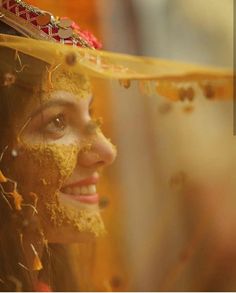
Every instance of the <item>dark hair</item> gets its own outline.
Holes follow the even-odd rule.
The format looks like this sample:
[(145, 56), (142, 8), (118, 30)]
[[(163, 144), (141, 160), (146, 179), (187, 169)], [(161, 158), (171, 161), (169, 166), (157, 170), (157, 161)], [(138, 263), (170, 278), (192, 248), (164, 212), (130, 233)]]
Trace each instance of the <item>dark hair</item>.
[[(0, 55), (5, 57), (1, 58), (0, 75), (0, 153), (6, 145), (11, 145), (11, 141), (14, 136), (14, 117), (20, 114), (28, 99), (35, 93), (35, 89), (39, 89), (42, 82), (42, 76), (46, 69), (46, 63), (40, 60), (18, 52), (21, 64), (25, 64), (30, 65), (21, 70), (16, 70), (16, 59), (15, 57), (16, 51), (11, 49), (2, 47), (0, 50)], [(24, 227), (25, 215), (22, 211), (14, 211), (10, 210), (0, 189), (0, 291), (17, 291), (17, 284), (21, 286), (18, 290), (25, 291), (35, 291), (35, 285), (32, 279), (30, 272), (19, 266), (19, 263), (25, 264), (26, 257), (21, 244), (19, 235), (28, 228)], [(68, 259), (66, 245), (56, 244), (50, 244), (49, 247), (50, 256), (46, 250), (42, 259), (44, 269), (40, 272), (39, 277), (46, 281), (48, 284), (52, 285), (52, 289), (58, 291), (78, 291), (78, 282), (73, 281), (73, 270)], [(14, 81), (9, 85), (5, 84), (6, 73), (13, 75)], [(0, 164), (0, 170), (8, 173), (7, 166), (3, 160)], [(6, 26), (1, 23), (1, 27)], [(40, 99), (40, 93), (37, 97)]]
[[(13, 291), (17, 290), (28, 291), (34, 291), (34, 285), (30, 273), (26, 270), (19, 266), (19, 263), (25, 264), (25, 255), (20, 242), (20, 235), (24, 228), (22, 225), (25, 219), (25, 214), (21, 211), (11, 210), (6, 202), (4, 193), (0, 189), (0, 275), (0, 287), (1, 291)], [(2, 152), (5, 146), (11, 147), (12, 139), (14, 136), (14, 118), (21, 113), (22, 108), (32, 93), (32, 87), (26, 88), (26, 82), (30, 73), (27, 68), (24, 71), (18, 72), (16, 68), (15, 51), (11, 49), (2, 47), (0, 50), (1, 59), (0, 74), (0, 151)], [(40, 64), (39, 61), (28, 56), (21, 54), (19, 56), (21, 62), (32, 64), (32, 68), (39, 69)], [(0, 169), (4, 174), (8, 174), (8, 159), (6, 159), (4, 154), (3, 159), (0, 163)], [(34, 73), (30, 79), (31, 84), (39, 81), (34, 78)], [(2, 183), (5, 190), (8, 188), (7, 183)], [(4, 33), (7, 25), (1, 24), (1, 30), (4, 26)], [(7, 81), (9, 75), (12, 79), (8, 85)], [(35, 62), (38, 62), (37, 66), (34, 66)], [(15, 287), (20, 286), (18, 289)]]
[[(6, 135), (5, 131), (8, 127), (9, 130), (9, 122), (10, 112), (12, 108), (11, 106), (6, 104), (11, 102), (3, 96), (8, 96), (9, 93), (4, 93), (5, 89), (1, 87), (1, 98), (0, 117), (0, 125), (6, 127), (2, 127), (1, 132), (1, 136), (6, 137)], [(23, 36), (13, 28), (1, 21), (0, 22), (0, 33), (3, 34), (19, 36)], [(5, 72), (9, 72), (13, 70), (11, 68), (10, 70), (11, 65), (10, 67), (7, 59), (5, 63), (6, 65), (7, 63), (9, 67), (9, 71), (1, 65), (0, 71), (0, 86), (2, 85)], [(2, 50), (1, 56), (9, 56), (9, 50), (5, 54)], [(0, 151), (2, 151), (2, 146), (0, 141)], [(13, 56), (13, 50), (12, 52), (11, 56), (12, 54)]]
[(0, 93), (1, 97), (0, 104), (0, 129), (1, 133), (0, 142), (0, 152), (5, 147), (6, 143), (9, 144), (13, 134), (14, 136), (14, 130), (12, 126), (15, 116), (22, 111), (26, 104), (28, 99), (33, 95), (37, 88), (39, 89), (42, 83), (42, 76), (46, 69), (46, 64), (40, 60), (15, 51), (9, 48), (1, 47), (0, 50), (1, 59), (0, 74)]
[(22, 36), (23, 35), (18, 32), (13, 28), (1, 21), (0, 22), (0, 33), (3, 34), (14, 35), (18, 36)]

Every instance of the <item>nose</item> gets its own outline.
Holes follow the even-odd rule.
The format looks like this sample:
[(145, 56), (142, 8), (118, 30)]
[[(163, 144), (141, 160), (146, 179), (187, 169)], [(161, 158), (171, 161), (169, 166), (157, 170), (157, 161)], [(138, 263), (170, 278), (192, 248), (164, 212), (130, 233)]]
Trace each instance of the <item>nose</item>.
[(78, 164), (81, 166), (90, 168), (93, 167), (95, 168), (107, 166), (113, 163), (117, 155), (117, 152), (115, 147), (110, 141), (110, 140), (105, 137), (102, 132), (99, 132), (91, 141), (87, 141), (82, 149), (79, 154), (78, 159)]

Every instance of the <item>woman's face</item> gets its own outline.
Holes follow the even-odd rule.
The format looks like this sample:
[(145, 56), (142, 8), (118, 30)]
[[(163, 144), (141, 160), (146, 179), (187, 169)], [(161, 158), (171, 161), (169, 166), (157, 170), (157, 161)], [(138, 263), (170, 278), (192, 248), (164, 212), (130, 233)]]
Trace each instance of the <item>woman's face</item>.
[(93, 234), (98, 235), (104, 232), (104, 227), (98, 209), (99, 196), (97, 190), (100, 170), (114, 161), (116, 154), (114, 146), (105, 138), (95, 120), (91, 119), (92, 94), (86, 90), (80, 94), (61, 89), (55, 86), (54, 89), (40, 98), (31, 98), (25, 109), (15, 120), (15, 126), (17, 135), (14, 146), (11, 151), (12, 159), (12, 169), (11, 173), (25, 202), (36, 208), (32, 210), (31, 216), (38, 218), (49, 242), (71, 242), (83, 240), (83, 238)]

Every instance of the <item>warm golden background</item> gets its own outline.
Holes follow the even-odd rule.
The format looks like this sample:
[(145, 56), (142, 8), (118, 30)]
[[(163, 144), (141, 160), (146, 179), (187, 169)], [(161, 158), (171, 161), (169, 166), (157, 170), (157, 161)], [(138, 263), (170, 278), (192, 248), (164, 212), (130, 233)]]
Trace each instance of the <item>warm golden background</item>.
[[(104, 91), (99, 93), (95, 103), (97, 113), (104, 117), (104, 131), (118, 145), (118, 157), (116, 162), (106, 173), (100, 191), (111, 202), (103, 212), (109, 235), (95, 244), (97, 253), (92, 259), (84, 259), (83, 263), (92, 264), (85, 268), (83, 289), (89, 288), (85, 281), (92, 276), (93, 290), (116, 291), (186, 291), (236, 291), (236, 250), (235, 245), (236, 235), (235, 190), (236, 168), (235, 136), (233, 136), (233, 102), (221, 102), (207, 101), (200, 97), (193, 103), (169, 103), (163, 99), (143, 97), (133, 88), (128, 92), (119, 88), (104, 86)], [(56, 0), (30, 0), (29, 2), (59, 16), (67, 16), (78, 22), (82, 27), (95, 33), (104, 44), (105, 49), (121, 52), (161, 57), (214, 65), (232, 67), (233, 61), (233, 0)], [(78, 255), (79, 265), (81, 260)]]

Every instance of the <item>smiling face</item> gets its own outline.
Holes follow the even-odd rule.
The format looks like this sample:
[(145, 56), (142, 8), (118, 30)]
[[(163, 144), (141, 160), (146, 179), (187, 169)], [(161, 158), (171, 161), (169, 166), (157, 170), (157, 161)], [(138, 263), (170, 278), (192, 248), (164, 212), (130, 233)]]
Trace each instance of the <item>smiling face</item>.
[(16, 117), (14, 122), (16, 135), (11, 154), (11, 166), (10, 175), (18, 184), (18, 190), (23, 196), (25, 202), (29, 202), (37, 208), (37, 216), (43, 228), (45, 235), (49, 242), (69, 242), (80, 241), (86, 236), (92, 234), (98, 235), (104, 232), (104, 226), (99, 214), (97, 186), (100, 170), (113, 162), (116, 154), (114, 146), (105, 138), (95, 120), (91, 119), (91, 111), (92, 97), (88, 80), (71, 75), (68, 79), (68, 73), (56, 72), (52, 81), (54, 87), (49, 91), (44, 91), (39, 98), (35, 95), (28, 100), (22, 112)]

